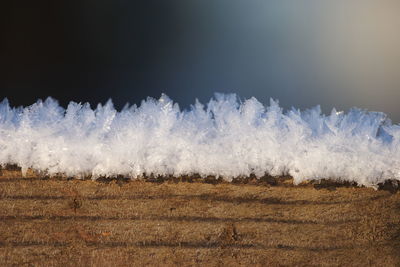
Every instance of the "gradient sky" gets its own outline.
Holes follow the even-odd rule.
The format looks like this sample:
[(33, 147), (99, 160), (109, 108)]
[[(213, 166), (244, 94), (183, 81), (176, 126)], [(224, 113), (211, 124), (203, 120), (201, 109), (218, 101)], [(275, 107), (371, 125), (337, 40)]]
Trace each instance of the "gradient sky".
[(112, 98), (117, 107), (122, 107), (126, 102), (138, 103), (147, 96), (159, 97), (163, 91), (186, 108), (196, 97), (205, 102), (216, 92), (233, 92), (244, 98), (254, 96), (264, 103), (271, 97), (278, 99), (283, 106), (305, 108), (320, 104), (326, 113), (333, 107), (346, 110), (354, 106), (387, 113), (396, 122), (400, 122), (400, 12), (400, 2), (396, 0), (337, 0), (333, 1), (309, 0), (172, 0), (114, 1), (82, 0), (78, 1), (40, 1), (22, 6), (14, 1), (5, 10), (1, 52), (0, 97), (8, 97), (13, 105), (26, 105), (50, 95), (58, 99), (64, 105), (70, 100), (97, 103)]

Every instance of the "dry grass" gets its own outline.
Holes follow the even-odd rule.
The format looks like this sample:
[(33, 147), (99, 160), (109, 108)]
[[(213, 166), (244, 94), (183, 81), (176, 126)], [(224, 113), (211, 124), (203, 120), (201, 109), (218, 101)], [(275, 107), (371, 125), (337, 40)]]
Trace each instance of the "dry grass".
[(178, 182), (174, 179), (152, 182), (119, 179), (93, 181), (89, 180), (43, 179), (31, 172), (23, 179), (18, 169), (2, 171), (0, 178), (0, 261), (2, 265), (45, 266), (140, 266), (148, 265), (167, 266), (179, 265), (210, 266), (228, 265), (240, 266), (400, 266), (400, 193), (395, 190), (377, 190), (326, 183), (315, 185), (290, 186), (286, 179), (274, 180), (267, 178), (260, 182), (249, 179), (236, 184), (219, 182), (215, 184), (210, 177), (208, 183), (183, 177), (186, 182)]

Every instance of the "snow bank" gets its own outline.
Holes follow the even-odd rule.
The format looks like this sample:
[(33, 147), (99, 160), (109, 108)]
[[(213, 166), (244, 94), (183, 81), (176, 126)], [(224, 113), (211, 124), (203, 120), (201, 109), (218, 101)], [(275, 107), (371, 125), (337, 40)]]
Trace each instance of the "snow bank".
[(65, 110), (51, 97), (25, 108), (11, 108), (6, 98), (0, 105), (0, 165), (18, 164), (25, 172), (29, 167), (52, 174), (61, 173), (78, 177), (89, 174), (93, 177), (123, 175), (131, 177), (146, 175), (172, 175), (177, 176), (194, 174), (219, 176), (229, 180), (235, 177), (253, 174), (259, 177), (266, 175), (292, 175), (296, 184), (305, 180), (328, 178), (344, 181), (353, 181), (366, 186), (374, 186), (388, 179), (400, 180), (400, 126), (391, 124), (385, 114), (355, 109), (346, 114), (333, 110), (329, 116), (322, 115), (319, 107), (300, 112), (296, 108), (284, 113), (276, 101), (271, 100), (269, 106), (265, 106), (253, 98), (239, 102), (235, 95), (218, 94), (205, 106), (196, 101), (190, 110), (181, 111), (178, 105), (164, 95), (158, 100), (149, 98), (138, 106), (128, 107), (117, 113), (111, 101), (103, 106), (99, 104), (94, 111), (89, 105), (71, 102)]

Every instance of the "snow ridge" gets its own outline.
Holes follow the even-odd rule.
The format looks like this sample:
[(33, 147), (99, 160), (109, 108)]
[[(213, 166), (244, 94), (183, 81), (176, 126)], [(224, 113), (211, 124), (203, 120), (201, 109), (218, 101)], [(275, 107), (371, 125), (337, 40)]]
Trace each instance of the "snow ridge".
[(28, 107), (11, 108), (6, 98), (0, 104), (0, 165), (18, 164), (24, 172), (31, 168), (51, 174), (63, 173), (69, 176), (82, 177), (89, 174), (93, 177), (124, 175), (134, 178), (146, 175), (171, 175), (175, 176), (197, 174), (204, 176), (213, 175), (226, 179), (253, 174), (259, 177), (266, 175), (292, 175), (296, 184), (306, 180), (328, 178), (341, 181), (349, 181), (372, 187), (388, 179), (400, 180), (400, 125), (393, 125), (384, 113), (352, 109), (347, 114), (333, 110), (329, 116), (323, 115), (319, 106), (305, 111), (292, 109), (284, 113), (277, 101), (271, 100), (269, 106), (265, 106), (253, 98), (240, 102), (235, 95), (216, 94), (205, 106), (197, 101), (189, 110), (180, 110), (179, 106), (165, 95), (158, 100), (149, 97), (138, 106), (125, 107), (121, 112), (116, 111), (111, 101), (92, 110), (89, 105), (71, 102), (65, 110), (53, 99), (40, 100)]

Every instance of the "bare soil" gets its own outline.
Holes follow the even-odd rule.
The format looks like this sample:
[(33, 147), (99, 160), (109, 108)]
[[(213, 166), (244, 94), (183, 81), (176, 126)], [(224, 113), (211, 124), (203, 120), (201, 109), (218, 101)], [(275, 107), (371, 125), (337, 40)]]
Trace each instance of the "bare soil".
[(400, 266), (400, 192), (388, 184), (382, 185), (380, 190), (326, 182), (293, 186), (288, 178), (243, 179), (231, 184), (211, 179), (193, 179), (189, 177), (139, 180), (115, 179), (84, 180), (43, 177), (30, 171), (25, 178), (17, 169), (1, 170), (0, 181), (0, 264), (7, 266), (197, 266)]

